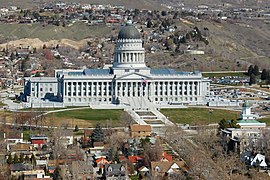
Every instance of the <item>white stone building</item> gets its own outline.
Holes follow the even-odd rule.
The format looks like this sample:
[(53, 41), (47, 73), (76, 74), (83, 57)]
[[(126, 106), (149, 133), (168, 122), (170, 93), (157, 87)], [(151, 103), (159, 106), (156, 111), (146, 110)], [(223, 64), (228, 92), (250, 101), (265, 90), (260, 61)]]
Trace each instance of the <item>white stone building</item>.
[(145, 63), (145, 50), (142, 45), (142, 40), (139, 32), (133, 25), (126, 25), (119, 33), (114, 52), (114, 62), (111, 66), (107, 66), (102, 69), (89, 69), (73, 70), (63, 69), (55, 71), (55, 77), (45, 78), (25, 78), (24, 101), (31, 103), (41, 99), (49, 101), (54, 100), (61, 102), (66, 106), (86, 106), (96, 104), (119, 104), (125, 106), (136, 107), (161, 104), (165, 105), (186, 104), (206, 104), (205, 97), (209, 92), (210, 86), (209, 80), (203, 78), (201, 72), (181, 72), (171, 69), (157, 69), (147, 67)]

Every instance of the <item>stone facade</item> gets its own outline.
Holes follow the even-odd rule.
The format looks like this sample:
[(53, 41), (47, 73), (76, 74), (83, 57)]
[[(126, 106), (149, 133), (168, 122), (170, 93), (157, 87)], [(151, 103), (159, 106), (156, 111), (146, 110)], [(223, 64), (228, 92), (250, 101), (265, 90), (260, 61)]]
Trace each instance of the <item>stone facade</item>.
[[(209, 80), (203, 78), (201, 72), (181, 72), (170, 69), (155, 69), (147, 67), (145, 63), (145, 51), (142, 45), (142, 39), (137, 39), (138, 30), (133, 26), (126, 26), (120, 31), (114, 53), (114, 62), (112, 66), (107, 66), (102, 69), (93, 69), (71, 70), (66, 69), (56, 70), (54, 78), (25, 78), (25, 101), (30, 102), (34, 99), (48, 99), (53, 98), (67, 106), (82, 106), (94, 104), (124, 104), (128, 106), (138, 106), (138, 101), (144, 101), (145, 104), (149, 103), (156, 104), (166, 104), (170, 105), (175, 104), (205, 104), (205, 97), (209, 92), (209, 88), (210, 84)], [(50, 98), (46, 98), (46, 93), (41, 93), (46, 87), (46, 82), (53, 86), (50, 92)]]

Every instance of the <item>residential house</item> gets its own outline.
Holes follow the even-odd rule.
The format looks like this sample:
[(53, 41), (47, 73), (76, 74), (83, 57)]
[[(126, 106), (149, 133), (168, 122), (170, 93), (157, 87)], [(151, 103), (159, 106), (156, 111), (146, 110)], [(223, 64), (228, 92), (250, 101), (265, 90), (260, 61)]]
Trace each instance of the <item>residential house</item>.
[(151, 174), (154, 176), (165, 176), (167, 174), (172, 174), (177, 173), (186, 172), (188, 171), (188, 167), (184, 161), (159, 161), (155, 162), (151, 162)]
[(17, 163), (15, 164), (11, 164), (10, 167), (11, 175), (14, 176), (20, 176), (22, 175), (24, 171), (29, 171), (33, 169), (33, 166), (29, 164)]
[(132, 138), (136, 138), (147, 137), (151, 136), (151, 126), (149, 125), (142, 125), (134, 124), (136, 125), (132, 125), (130, 126), (131, 136)]
[(30, 139), (31, 144), (33, 144), (35, 148), (37, 148), (41, 149), (43, 146), (43, 145), (47, 144), (48, 138), (47, 136), (31, 136)]
[(4, 133), (4, 137), (5, 141), (7, 144), (7, 148), (9, 151), (9, 146), (12, 145), (19, 144), (17, 143), (21, 143), (25, 142), (23, 140), (23, 133)]
[(124, 164), (106, 164), (105, 167), (103, 176), (107, 179), (105, 180), (126, 180), (127, 178), (127, 172), (126, 168)]

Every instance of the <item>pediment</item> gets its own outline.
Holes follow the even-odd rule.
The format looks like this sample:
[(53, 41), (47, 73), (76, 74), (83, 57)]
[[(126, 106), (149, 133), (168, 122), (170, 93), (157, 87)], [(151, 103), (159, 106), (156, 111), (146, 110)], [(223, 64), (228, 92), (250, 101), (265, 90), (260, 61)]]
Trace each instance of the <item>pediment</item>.
[(135, 80), (141, 80), (143, 78), (147, 80), (152, 79), (150, 76), (134, 72), (133, 73), (129, 73), (115, 78), (117, 79), (115, 80), (132, 80), (130, 79)]

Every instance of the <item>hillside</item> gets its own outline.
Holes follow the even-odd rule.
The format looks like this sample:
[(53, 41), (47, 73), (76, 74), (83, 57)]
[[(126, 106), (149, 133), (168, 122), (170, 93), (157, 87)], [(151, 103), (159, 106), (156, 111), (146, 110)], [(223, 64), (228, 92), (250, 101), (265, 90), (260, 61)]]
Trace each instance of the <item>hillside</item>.
[[(61, 0), (61, 2), (70, 2), (74, 3), (75, 2), (82, 3), (101, 4), (109, 4), (114, 5), (125, 6), (129, 8), (149, 9), (164, 9), (166, 8), (159, 3), (154, 0)], [(52, 1), (54, 0), (51, 0), (8, 0), (0, 0), (0, 6), (5, 6), (14, 5), (19, 6), (24, 8), (29, 7), (38, 6), (42, 4)]]
[(38, 23), (34, 24), (1, 24), (0, 31), (0, 41), (3, 42), (10, 40), (16, 40), (24, 38), (38, 38), (44, 41), (52, 40), (69, 39), (76, 41), (91, 37), (103, 37), (110, 33), (112, 29), (112, 28), (109, 27), (104, 25), (96, 26), (90, 26), (84, 23), (77, 22), (66, 27), (59, 26), (49, 25), (44, 26)]

